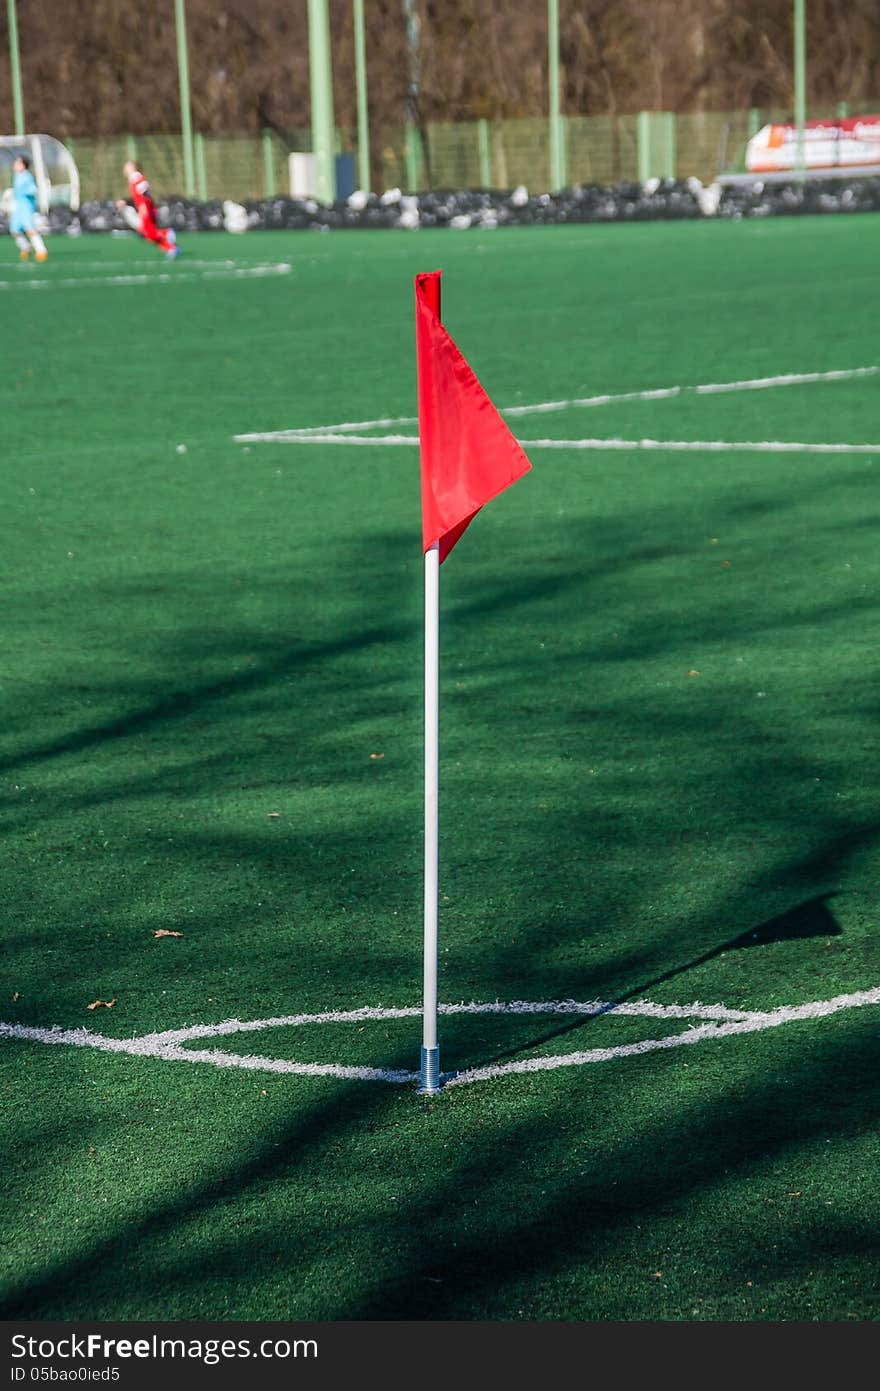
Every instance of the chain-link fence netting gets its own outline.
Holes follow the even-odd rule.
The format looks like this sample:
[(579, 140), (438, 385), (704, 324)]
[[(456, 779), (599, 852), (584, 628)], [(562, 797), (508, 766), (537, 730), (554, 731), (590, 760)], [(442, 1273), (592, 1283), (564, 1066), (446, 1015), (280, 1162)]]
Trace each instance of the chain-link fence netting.
[[(656, 177), (697, 178), (707, 184), (721, 172), (743, 170), (746, 142), (764, 123), (791, 120), (790, 111), (753, 109), (725, 112), (615, 114), (563, 117), (561, 127), (566, 185), (614, 184)], [(403, 125), (371, 132), (371, 180), (376, 191), (397, 187), (406, 193), (445, 189), (510, 189), (522, 184), (535, 193), (551, 190), (551, 127), (548, 118), (451, 123), (432, 122), (420, 129)], [(194, 193), (200, 198), (245, 201), (290, 193), (290, 153), (311, 150), (311, 134), (305, 130), (248, 134), (200, 135), (194, 137)], [(83, 201), (120, 197), (126, 192), (121, 166), (128, 157), (139, 161), (156, 189), (166, 196), (186, 191), (182, 137), (166, 134), (74, 139), (67, 142), (78, 165)], [(855, 107), (811, 110), (813, 120), (875, 112), (877, 103)], [(338, 131), (337, 152), (357, 154), (356, 132)]]

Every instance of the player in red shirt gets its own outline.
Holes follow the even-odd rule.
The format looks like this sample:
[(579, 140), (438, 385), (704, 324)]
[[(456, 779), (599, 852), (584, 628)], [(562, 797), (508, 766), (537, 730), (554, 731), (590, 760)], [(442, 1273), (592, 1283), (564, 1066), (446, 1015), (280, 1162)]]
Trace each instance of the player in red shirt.
[[(130, 196), (135, 206), (135, 211), (131, 218), (132, 225), (146, 239), (157, 244), (165, 254), (166, 259), (174, 259), (181, 254), (176, 242), (176, 235), (173, 229), (162, 229), (158, 227), (156, 218), (157, 214), (156, 206), (152, 198), (148, 181), (133, 161), (129, 160), (124, 164), (124, 172), (128, 180)], [(121, 210), (128, 209), (128, 204), (123, 200), (118, 200), (116, 206)]]

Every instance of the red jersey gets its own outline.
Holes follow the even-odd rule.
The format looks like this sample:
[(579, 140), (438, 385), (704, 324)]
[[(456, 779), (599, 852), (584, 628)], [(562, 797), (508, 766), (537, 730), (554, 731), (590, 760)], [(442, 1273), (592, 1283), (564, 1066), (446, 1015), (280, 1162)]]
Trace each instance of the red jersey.
[(146, 210), (151, 217), (155, 217), (155, 205), (151, 196), (149, 184), (144, 175), (139, 170), (135, 169), (129, 178), (129, 191), (136, 208), (140, 212)]

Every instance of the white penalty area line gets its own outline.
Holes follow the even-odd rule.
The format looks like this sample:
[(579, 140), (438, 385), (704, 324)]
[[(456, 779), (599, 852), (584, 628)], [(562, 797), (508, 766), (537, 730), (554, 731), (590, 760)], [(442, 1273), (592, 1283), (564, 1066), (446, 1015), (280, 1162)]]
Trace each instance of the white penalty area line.
[[(768, 1011), (740, 1011), (720, 1005), (662, 1005), (651, 1002), (499, 1002), (440, 1005), (442, 1015), (519, 1015), (584, 1018), (615, 1015), (702, 1021), (680, 1033), (621, 1045), (531, 1058), (444, 1074), (444, 1085), (459, 1085), (496, 1079), (504, 1076), (581, 1066), (738, 1035), (760, 1032), (791, 1023), (825, 1018), (844, 1010), (880, 1004), (880, 987), (795, 1006), (787, 1006)], [(419, 1006), (397, 1008), (371, 1007), (353, 1010), (283, 1016), (251, 1021), (229, 1020), (213, 1025), (197, 1025), (129, 1039), (110, 1038), (84, 1029), (40, 1028), (0, 1022), (0, 1038), (87, 1048), (173, 1062), (204, 1063), (221, 1068), (399, 1084), (415, 1083), (419, 1075), (416, 1071), (302, 1062), (264, 1056), (236, 1054), (219, 1049), (194, 1049), (183, 1046), (186, 1041), (273, 1028), (419, 1017)]]
[(49, 290), (61, 288), (82, 288), (134, 286), (188, 282), (225, 281), (288, 275), (293, 270), (290, 263), (268, 263), (238, 267), (228, 267), (221, 264), (217, 270), (175, 270), (100, 276), (92, 276), (11, 280), (0, 280), (0, 290)]
[[(792, 386), (845, 381), (878, 375), (880, 366), (869, 366), (820, 372), (794, 373), (726, 382), (682, 385), (529, 404), (501, 408), (499, 413), (512, 418), (629, 402), (671, 399), (685, 395), (705, 395), (762, 390)], [(417, 417), (401, 416), (275, 431), (238, 434), (232, 438), (239, 443), (282, 442), (299, 443), (345, 443), (344, 437), (362, 431), (417, 424)], [(383, 437), (358, 437), (351, 442), (360, 444), (413, 444), (419, 441), (409, 435), (387, 435)], [(522, 441), (525, 445), (545, 447), (574, 447), (564, 442)], [(617, 447), (633, 447), (621, 442)], [(580, 442), (577, 447), (591, 447)]]

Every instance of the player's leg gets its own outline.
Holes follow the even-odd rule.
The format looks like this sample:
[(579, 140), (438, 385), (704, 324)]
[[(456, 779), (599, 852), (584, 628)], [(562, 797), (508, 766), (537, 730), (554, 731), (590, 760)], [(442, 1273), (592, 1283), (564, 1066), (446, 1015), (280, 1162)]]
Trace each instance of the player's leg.
[(45, 261), (48, 257), (48, 252), (42, 237), (37, 228), (33, 226), (28, 229), (27, 234), (31, 244), (34, 248), (36, 260), (40, 262)]
[(10, 221), (9, 231), (19, 250), (20, 258), (24, 261), (29, 260), (30, 250), (30, 245), (25, 233), (25, 227), (20, 213), (17, 209)]
[(167, 259), (174, 259), (180, 255), (180, 249), (177, 243), (175, 229), (158, 229), (157, 242), (165, 253)]
[(161, 229), (145, 208), (140, 215), (140, 233), (148, 240), (159, 246), (168, 259), (173, 259), (181, 253), (176, 244), (176, 235), (173, 229)]
[(138, 231), (143, 238), (154, 243), (158, 240), (158, 229), (156, 224), (149, 212), (146, 208), (141, 208), (138, 213)]

